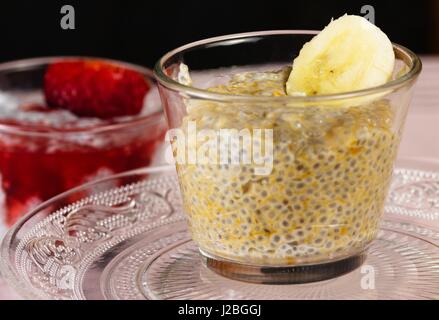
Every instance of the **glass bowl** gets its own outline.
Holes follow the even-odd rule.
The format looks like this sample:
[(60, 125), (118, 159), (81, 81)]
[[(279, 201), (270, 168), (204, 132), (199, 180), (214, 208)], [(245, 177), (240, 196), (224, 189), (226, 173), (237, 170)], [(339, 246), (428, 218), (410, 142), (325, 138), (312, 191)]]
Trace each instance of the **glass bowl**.
[[(155, 81), (151, 71), (145, 68), (122, 62), (98, 58), (78, 57), (49, 57), (14, 61), (0, 64), (0, 217), (10, 227), (17, 219), (40, 203), (64, 191), (97, 178), (150, 165), (157, 149), (162, 143), (166, 128)], [(44, 74), (49, 64), (59, 61), (75, 60), (94, 59), (107, 61), (136, 71), (142, 74), (151, 87), (144, 99), (144, 107), (140, 115), (103, 120), (96, 118), (80, 118), (67, 111), (46, 109), (42, 90)]]

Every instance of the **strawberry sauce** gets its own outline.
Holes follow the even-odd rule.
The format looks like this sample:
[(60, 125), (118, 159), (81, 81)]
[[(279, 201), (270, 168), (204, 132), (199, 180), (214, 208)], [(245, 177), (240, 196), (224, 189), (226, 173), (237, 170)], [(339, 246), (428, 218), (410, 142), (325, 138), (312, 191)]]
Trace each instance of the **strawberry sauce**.
[[(157, 124), (155, 130), (151, 130), (149, 134), (125, 134), (125, 141), (111, 141), (101, 147), (97, 146), (83, 146), (79, 144), (62, 141), (54, 141), (50, 139), (25, 137), (19, 138), (11, 145), (4, 138), (4, 134), (0, 135), (0, 164), (1, 184), (5, 197), (6, 224), (10, 225), (36, 205), (64, 191), (97, 178), (149, 165), (155, 150), (162, 140), (163, 136), (163, 127)], [(58, 142), (60, 149), (49, 150)], [(148, 130), (139, 126), (138, 130)], [(117, 131), (109, 134), (118, 135)]]

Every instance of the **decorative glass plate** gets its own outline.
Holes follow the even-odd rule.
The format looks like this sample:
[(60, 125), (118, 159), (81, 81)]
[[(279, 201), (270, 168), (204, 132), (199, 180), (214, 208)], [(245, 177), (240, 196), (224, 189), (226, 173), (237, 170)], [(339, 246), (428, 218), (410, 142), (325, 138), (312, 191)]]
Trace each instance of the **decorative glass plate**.
[(191, 241), (184, 218), (176, 175), (173, 167), (162, 167), (134, 171), (80, 187), (63, 194), (45, 203), (21, 220), (6, 236), (1, 247), (0, 267), (4, 276), (17, 291), (26, 298), (55, 299), (439, 299), (439, 228), (437, 223), (439, 219), (439, 174), (427, 171), (403, 169), (396, 170), (383, 222), (378, 237), (371, 246), (365, 263), (353, 272), (328, 281), (299, 285), (259, 285), (230, 280), (216, 274), (202, 264), (196, 245)]

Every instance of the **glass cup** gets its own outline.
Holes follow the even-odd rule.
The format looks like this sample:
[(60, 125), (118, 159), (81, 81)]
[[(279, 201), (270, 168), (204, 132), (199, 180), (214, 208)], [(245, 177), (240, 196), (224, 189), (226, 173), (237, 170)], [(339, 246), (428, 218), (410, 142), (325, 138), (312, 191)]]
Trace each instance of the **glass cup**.
[(421, 70), (421, 63), (414, 53), (399, 45), (393, 45), (397, 61), (392, 80), (381, 86), (359, 91), (309, 97), (295, 96), (262, 96), (238, 95), (212, 92), (209, 88), (227, 83), (231, 76), (242, 72), (274, 70), (290, 65), (301, 49), (316, 33), (312, 31), (270, 31), (225, 36), (199, 41), (176, 49), (164, 55), (156, 65), (155, 72), (170, 131), (169, 138), (171, 142), (190, 230), (206, 265), (217, 273), (239, 280), (261, 283), (302, 283), (328, 279), (348, 272), (358, 267), (364, 260), (367, 249), (377, 233), (414, 84)]
[(42, 91), (44, 73), (49, 64), (58, 61), (84, 59), (79, 57), (54, 57), (22, 60), (0, 64), (0, 179), (1, 183), (0, 194), (0, 218), (6, 219), (6, 225), (11, 225), (19, 218), (40, 203), (66, 190), (100, 177), (146, 166), (150, 164), (157, 148), (162, 143), (166, 130), (166, 126), (156, 85), (152, 72), (144, 68), (117, 61), (112, 62), (140, 72), (151, 85), (150, 90), (145, 97), (145, 105), (140, 115), (107, 120), (77, 117), (65, 111), (51, 111), (46, 108)]

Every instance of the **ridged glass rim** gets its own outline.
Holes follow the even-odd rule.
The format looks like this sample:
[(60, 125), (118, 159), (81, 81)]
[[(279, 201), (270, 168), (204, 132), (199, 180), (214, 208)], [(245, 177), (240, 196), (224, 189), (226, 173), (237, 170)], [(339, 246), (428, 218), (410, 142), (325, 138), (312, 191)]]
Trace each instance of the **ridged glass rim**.
[[(55, 128), (47, 126), (40, 126), (0, 123), (0, 132), (18, 135), (45, 137), (64, 137), (69, 135), (84, 134), (100, 134), (116, 130), (120, 130), (139, 125), (154, 125), (160, 121), (164, 122), (163, 109), (159, 110), (146, 115), (135, 116), (131, 119), (126, 120), (115, 123), (105, 123), (82, 128)], [(116, 64), (136, 71), (147, 77), (150, 82), (155, 83), (155, 79), (152, 70), (142, 66), (123, 61), (101, 57), (89, 56), (47, 56), (43, 57), (29, 58), (9, 61), (0, 63), (0, 72), (11, 70), (18, 71), (23, 70), (45, 64), (68, 60), (98, 60)]]
[(206, 90), (182, 84), (176, 81), (164, 73), (163, 67), (167, 61), (177, 55), (193, 49), (201, 49), (209, 45), (216, 43), (255, 37), (265, 37), (281, 35), (317, 35), (320, 31), (313, 30), (271, 30), (269, 31), (259, 31), (233, 34), (209, 38), (193, 42), (179, 47), (164, 54), (156, 63), (154, 69), (154, 74), (160, 84), (167, 88), (175, 91), (182, 92), (192, 97), (196, 98), (227, 102), (256, 102), (303, 103), (329, 101), (349, 99), (374, 94), (381, 93), (384, 91), (392, 91), (405, 85), (416, 78), (422, 70), (422, 62), (415, 53), (403, 46), (393, 43), (394, 51), (399, 51), (408, 57), (412, 62), (409, 71), (399, 78), (390, 81), (382, 85), (360, 90), (341, 93), (301, 97), (303, 96), (297, 96), (266, 97), (220, 93), (216, 93)]

